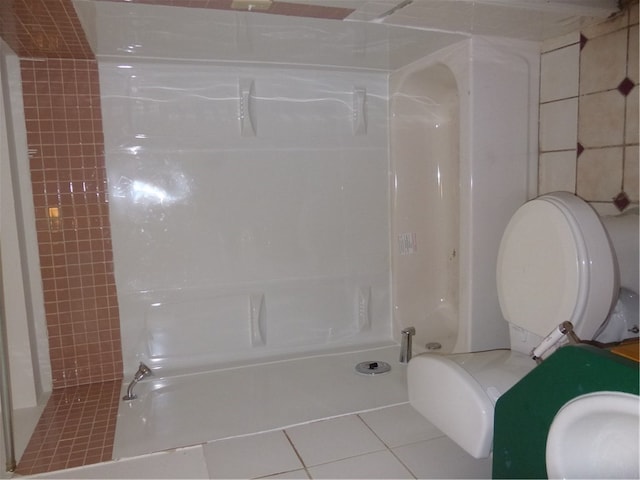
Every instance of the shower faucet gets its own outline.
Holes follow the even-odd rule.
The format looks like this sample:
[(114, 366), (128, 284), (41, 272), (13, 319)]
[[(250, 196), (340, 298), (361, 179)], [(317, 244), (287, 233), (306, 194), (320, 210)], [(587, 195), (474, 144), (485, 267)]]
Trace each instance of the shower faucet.
[(407, 327), (401, 331), (402, 338), (401, 345), (399, 363), (408, 363), (412, 356), (412, 336), (415, 335), (416, 331), (414, 327)]
[(148, 376), (152, 375), (152, 370), (147, 366), (141, 362), (137, 371), (134, 375), (133, 379), (128, 386), (126, 395), (122, 399), (125, 401), (135, 400), (138, 396), (133, 393), (133, 388), (139, 381)]

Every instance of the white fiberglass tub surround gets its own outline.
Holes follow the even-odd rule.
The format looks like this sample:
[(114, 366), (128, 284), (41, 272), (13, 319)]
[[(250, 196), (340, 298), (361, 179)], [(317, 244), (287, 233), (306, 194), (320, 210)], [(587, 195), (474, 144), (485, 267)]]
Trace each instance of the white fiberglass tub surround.
[(505, 226), (516, 209), (536, 192), (537, 172), (536, 167), (538, 46), (528, 42), (476, 37), (443, 49), (392, 73), (390, 80), (390, 153), (392, 169), (391, 187), (392, 209), (391, 215), (392, 283), (394, 333), (395, 339), (403, 328), (415, 326), (414, 350), (420, 352), (435, 344), (441, 353), (477, 351), (508, 346), (508, 332), (497, 301), (495, 270), (498, 246)]
[[(133, 371), (140, 359), (159, 373), (208, 368), (318, 349), (391, 343), (388, 237), (387, 81), (386, 74), (225, 65), (104, 61), (100, 64), (107, 166), (116, 278), (120, 303), (123, 350), (127, 371)], [(360, 91), (366, 104), (366, 126), (355, 127), (353, 107)], [(239, 110), (244, 108), (251, 126), (243, 127)], [(247, 95), (241, 105), (245, 84)]]
[(455, 77), (450, 69), (441, 62), (413, 69), (410, 73), (392, 75), (390, 141), (393, 154), (393, 195), (392, 236), (393, 268), (392, 295), (395, 307), (394, 314), (399, 324), (405, 326), (416, 326), (416, 350), (423, 349), (428, 341), (449, 352), (453, 349), (458, 333), (458, 305), (460, 202), (459, 198), (460, 103)]
[(120, 310), (125, 375), (132, 375), (141, 360), (162, 374), (208, 369), (323, 351), (392, 344), (390, 268), (389, 129), (388, 75), (394, 69), (466, 38), (458, 34), (412, 30), (360, 22), (342, 22), (196, 9), (177, 9), (147, 5), (77, 1), (77, 5), (99, 60), (115, 271)]
[[(140, 360), (150, 363), (156, 374), (137, 385), (138, 400), (123, 405), (118, 418), (116, 456), (125, 456), (259, 431), (408, 401), (403, 366), (397, 362), (398, 347), (375, 347), (394, 344), (401, 327), (416, 326), (416, 351), (427, 342), (440, 342), (446, 352), (506, 346), (508, 336), (496, 301), (494, 267), (500, 235), (513, 210), (526, 200), (530, 182), (529, 159), (536, 152), (527, 139), (535, 137), (535, 73), (537, 69), (537, 44), (481, 39), (460, 41), (394, 73), (256, 66), (137, 61), (100, 63), (116, 276), (118, 284), (125, 362), (132, 373)], [(375, 378), (357, 376), (354, 365), (367, 360), (390, 361), (393, 373)], [(242, 92), (250, 107), (251, 126), (243, 129)], [(217, 370), (170, 378), (168, 373)], [(312, 357), (263, 363), (293, 355), (300, 357)]]
[(107, 171), (109, 176), (115, 271), (120, 304), (125, 373), (132, 374), (141, 360), (163, 374), (206, 369), (322, 351), (392, 344), (402, 327), (417, 327), (416, 348), (435, 341), (446, 351), (466, 351), (506, 346), (508, 336), (496, 301), (494, 264), (501, 232), (516, 207), (526, 201), (534, 177), (529, 170), (536, 146), (528, 140), (535, 137), (535, 73), (537, 69), (537, 45), (527, 42), (472, 39), (453, 44), (392, 74), (378, 72), (154, 61), (100, 61)]

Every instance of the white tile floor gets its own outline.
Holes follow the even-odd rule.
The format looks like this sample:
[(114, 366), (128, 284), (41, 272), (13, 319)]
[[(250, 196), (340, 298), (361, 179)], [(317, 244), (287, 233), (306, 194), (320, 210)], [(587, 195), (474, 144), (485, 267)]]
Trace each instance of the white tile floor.
[(408, 403), (377, 410), (327, 419), (263, 433), (216, 441), (174, 450), (37, 476), (35, 478), (301, 478), (490, 478), (491, 466), (490, 459), (477, 460), (468, 455), (416, 412)]

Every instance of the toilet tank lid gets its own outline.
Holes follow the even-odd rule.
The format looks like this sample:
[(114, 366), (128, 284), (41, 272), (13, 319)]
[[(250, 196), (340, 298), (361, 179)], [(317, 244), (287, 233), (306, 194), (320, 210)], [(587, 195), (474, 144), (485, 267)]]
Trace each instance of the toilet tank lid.
[(603, 226), (594, 210), (578, 197), (564, 192), (558, 192), (531, 200), (517, 210), (505, 230), (499, 250), (497, 266), (497, 284), (500, 306), (506, 320), (536, 335), (545, 336), (563, 321), (572, 321), (577, 332), (590, 339), (606, 316), (611, 306), (615, 284), (612, 251)]

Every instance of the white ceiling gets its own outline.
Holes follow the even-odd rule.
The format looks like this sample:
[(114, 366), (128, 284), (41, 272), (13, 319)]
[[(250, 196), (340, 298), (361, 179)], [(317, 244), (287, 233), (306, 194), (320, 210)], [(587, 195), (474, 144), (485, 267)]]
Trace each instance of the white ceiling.
[(73, 0), (94, 52), (99, 57), (148, 58), (199, 61), (224, 61), (326, 66), (392, 71), (445, 46), (472, 35), (496, 36), (524, 40), (540, 41), (580, 30), (586, 25), (602, 20), (616, 10), (617, 0), (414, 0), (410, 3), (399, 0), (292, 0), (297, 3), (310, 3), (356, 9), (343, 21), (272, 15), (260, 13), (150, 5), (93, 0)]

